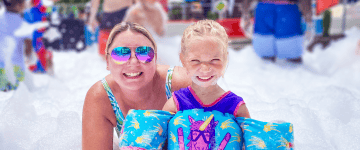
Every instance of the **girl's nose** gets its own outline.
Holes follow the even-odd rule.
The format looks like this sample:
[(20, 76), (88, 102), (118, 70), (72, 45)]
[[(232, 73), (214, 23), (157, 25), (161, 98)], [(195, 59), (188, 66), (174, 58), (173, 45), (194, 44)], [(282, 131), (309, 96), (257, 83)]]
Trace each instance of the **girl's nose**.
[(205, 64), (204, 63), (202, 64), (201, 65), (200, 71), (203, 72), (207, 73), (205, 72), (209, 72), (213, 69), (209, 66), (211, 65)]

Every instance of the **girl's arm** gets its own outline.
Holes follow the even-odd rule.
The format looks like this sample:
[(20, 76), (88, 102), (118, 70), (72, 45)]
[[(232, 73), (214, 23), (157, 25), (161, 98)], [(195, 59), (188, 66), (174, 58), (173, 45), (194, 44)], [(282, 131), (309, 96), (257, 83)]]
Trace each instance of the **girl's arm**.
[(235, 115), (235, 117), (240, 117), (251, 118), (248, 110), (245, 103), (241, 105), (240, 105)]
[(87, 93), (84, 103), (83, 109), (82, 120), (82, 150), (97, 150), (101, 149), (108, 150), (113, 150), (113, 132), (114, 122), (111, 121), (108, 116), (111, 116), (111, 113), (114, 115), (108, 98), (107, 97), (106, 93), (101, 84), (101, 82), (97, 82), (96, 84), (91, 87)]
[(176, 113), (178, 111), (175, 103), (173, 97), (169, 98), (167, 102), (165, 104), (162, 110), (164, 111), (168, 111), (174, 113)]

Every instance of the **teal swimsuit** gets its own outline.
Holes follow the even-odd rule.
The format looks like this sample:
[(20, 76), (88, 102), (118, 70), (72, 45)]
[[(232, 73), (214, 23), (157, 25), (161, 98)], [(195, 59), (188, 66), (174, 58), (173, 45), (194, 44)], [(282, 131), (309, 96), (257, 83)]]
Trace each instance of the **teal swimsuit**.
[[(125, 118), (115, 98), (115, 97), (112, 92), (108, 84), (105, 79), (104, 77), (101, 81), (103, 85), (105, 90), (107, 93), (112, 106), (114, 112), (117, 120), (117, 124), (116, 129), (118, 136), (120, 135), (120, 130), (121, 132), (123, 122), (125, 119)], [(165, 84), (167, 100), (168, 99), (171, 97), (171, 84), (172, 76), (174, 68), (173, 66), (168, 69), (168, 70), (166, 78), (166, 84)]]

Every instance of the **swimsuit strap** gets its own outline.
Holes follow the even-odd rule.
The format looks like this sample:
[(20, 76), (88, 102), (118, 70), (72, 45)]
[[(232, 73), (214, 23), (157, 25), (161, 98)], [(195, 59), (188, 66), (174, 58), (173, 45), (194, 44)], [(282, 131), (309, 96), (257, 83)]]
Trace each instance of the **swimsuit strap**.
[(171, 98), (172, 94), (171, 93), (171, 82), (174, 69), (174, 66), (170, 66), (167, 72), (166, 81), (165, 87), (166, 89), (166, 93), (167, 99)]
[(116, 130), (118, 135), (118, 137), (121, 130), (124, 119), (123, 113), (122, 112), (109, 86), (104, 77), (101, 81), (104, 87), (104, 88), (106, 91), (112, 106), (114, 112), (116, 116), (117, 124)]

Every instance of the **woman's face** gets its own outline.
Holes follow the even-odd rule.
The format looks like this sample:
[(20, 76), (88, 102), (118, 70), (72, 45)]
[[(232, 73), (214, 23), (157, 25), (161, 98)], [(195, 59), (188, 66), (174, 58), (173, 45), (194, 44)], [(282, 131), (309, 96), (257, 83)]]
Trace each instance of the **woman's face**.
[(107, 64), (112, 75), (114, 79), (119, 85), (121, 88), (125, 88), (133, 90), (136, 90), (144, 86), (153, 80), (154, 75), (156, 70), (156, 54), (152, 61), (147, 63), (142, 63), (144, 62), (139, 61), (135, 55), (135, 51), (136, 47), (143, 46), (147, 46), (151, 47), (155, 50), (150, 40), (145, 36), (143, 34), (127, 30), (120, 33), (115, 37), (111, 45), (108, 50), (108, 53), (111, 54), (113, 49), (117, 47), (129, 47), (131, 50), (131, 56), (125, 63), (121, 64), (115, 63), (111, 55), (106, 55)]

